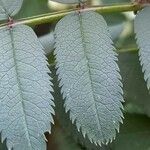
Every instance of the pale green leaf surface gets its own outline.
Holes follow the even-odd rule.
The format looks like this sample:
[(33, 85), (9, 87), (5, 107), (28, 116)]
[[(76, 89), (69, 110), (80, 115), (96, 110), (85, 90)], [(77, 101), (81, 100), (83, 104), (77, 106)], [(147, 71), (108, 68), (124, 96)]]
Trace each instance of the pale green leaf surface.
[(66, 4), (77, 4), (75, 3), (79, 4), (77, 3), (82, 3), (88, 0), (50, 0), (53, 1)]
[[(69, 117), (69, 113), (67, 113), (65, 112), (64, 103), (63, 95), (61, 93), (61, 88), (59, 87), (58, 76), (56, 73), (57, 69), (55, 68), (56, 67), (51, 65), (50, 69), (52, 73), (52, 75), (51, 75), (53, 79), (52, 82), (54, 86), (53, 88), (54, 90), (54, 94), (55, 110), (57, 118), (58, 121), (60, 126), (62, 127), (63, 131), (63, 136), (67, 136), (68, 139), (73, 141), (69, 143), (72, 144), (76, 144), (84, 149), (89, 150), (111, 150), (105, 145), (101, 145), (101, 147), (90, 142), (88, 138), (84, 138), (81, 132), (78, 132), (76, 127), (74, 123), (73, 125)], [(60, 145), (60, 150), (62, 150), (62, 147), (64, 147), (64, 144), (59, 144), (61, 143), (57, 144)], [(69, 141), (64, 137), (63, 140), (67, 142)], [(70, 149), (68, 150), (72, 150), (74, 148), (69, 147)], [(57, 133), (54, 131), (53, 129), (53, 133)], [(75, 150), (79, 149), (77, 148), (77, 146)]]
[(0, 0), (0, 20), (3, 20), (7, 19), (11, 16), (12, 16), (16, 15), (19, 11), (22, 5), (23, 1), (24, 0)]
[(43, 48), (37, 38), (33, 31), (30, 27), (23, 25), (19, 25), (10, 29), (6, 27), (0, 30), (0, 87), (0, 129), (3, 142), (6, 137), (7, 146), (10, 150), (13, 146), (13, 150), (46, 150), (46, 144), (44, 140), (44, 132), (50, 131), (51, 127), (50, 122), (54, 122), (53, 121), (51, 113), (54, 114), (53, 110), (52, 105), (54, 105), (52, 100), (53, 98), (50, 91), (52, 91), (50, 79), (49, 74), (48, 76), (49, 71), (44, 53)]
[(138, 16), (136, 16), (134, 24), (137, 41), (137, 45), (138, 44), (140, 50), (139, 53), (140, 61), (142, 66), (142, 70), (144, 73), (144, 78), (146, 82), (147, 80), (147, 86), (149, 90), (150, 88), (150, 68), (149, 70), (150, 66), (150, 7), (147, 7), (145, 8), (136, 15)]
[[(47, 56), (48, 55), (49, 55), (52, 51), (53, 53), (55, 41), (54, 34), (52, 31), (51, 33), (44, 35), (40, 37), (39, 38), (39, 39), (41, 43), (44, 48), (44, 50)], [(123, 24), (119, 24), (115, 25), (111, 26), (110, 25), (109, 30), (111, 34), (112, 39), (115, 40), (119, 37), (123, 29)]]
[(113, 139), (116, 135), (116, 129), (119, 130), (119, 122), (122, 122), (122, 111), (121, 113), (122, 103), (123, 99), (122, 94), (123, 93), (121, 87), (122, 85), (120, 81), (121, 77), (119, 74), (119, 69), (116, 62), (118, 60), (114, 51), (114, 47), (112, 45), (112, 41), (108, 32), (107, 25), (105, 21), (102, 16), (94, 12), (84, 12), (79, 15), (75, 13), (69, 15), (63, 18), (56, 26), (55, 32), (56, 36), (56, 48), (55, 52), (56, 56), (58, 70), (57, 71), (60, 81), (60, 86), (62, 86), (62, 92), (64, 97), (66, 98), (65, 103), (66, 111), (69, 111), (71, 120), (76, 123), (78, 130), (82, 129), (81, 130), (84, 136), (87, 135), (91, 142), (101, 145), (101, 143), (107, 143)]

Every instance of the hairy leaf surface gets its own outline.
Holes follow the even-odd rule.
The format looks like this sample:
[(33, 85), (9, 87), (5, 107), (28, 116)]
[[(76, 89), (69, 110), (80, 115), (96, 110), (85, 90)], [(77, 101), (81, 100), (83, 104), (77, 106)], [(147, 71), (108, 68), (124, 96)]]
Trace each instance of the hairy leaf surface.
[(141, 10), (138, 14), (135, 19), (134, 25), (135, 29), (136, 36), (137, 40), (137, 44), (138, 44), (140, 50), (139, 53), (140, 61), (142, 66), (142, 70), (144, 73), (144, 78), (146, 82), (147, 80), (147, 86), (149, 90), (150, 88), (150, 7), (148, 7), (144, 8), (142, 11)]
[(52, 96), (50, 92), (52, 89), (49, 75), (47, 74), (49, 71), (42, 47), (36, 36), (30, 27), (23, 25), (19, 25), (10, 29), (7, 27), (0, 29), (0, 86), (0, 129), (3, 142), (6, 137), (7, 139), (7, 145), (8, 149), (14, 148), (14, 150), (46, 150), (46, 145), (44, 139), (44, 132), (50, 131), (50, 122), (54, 122), (53, 121), (51, 113), (54, 113), (52, 106), (53, 105)]
[(23, 2), (23, 0), (0, 0), (0, 20), (4, 20), (10, 18), (8, 17), (13, 16), (17, 14), (21, 7)]
[(116, 129), (119, 130), (119, 122), (122, 122), (122, 113), (121, 111), (122, 105), (121, 101), (123, 101), (121, 85), (122, 86), (120, 81), (121, 77), (119, 74), (119, 69), (116, 62), (118, 60), (114, 51), (114, 47), (112, 45), (112, 41), (108, 32), (106, 23), (102, 16), (94, 12), (83, 12), (80, 14), (74, 13), (67, 16), (62, 19), (57, 25), (55, 30), (56, 38), (56, 49), (55, 51), (58, 69), (57, 72), (59, 74), (60, 84), (62, 88), (63, 95), (66, 99), (65, 103), (66, 111), (70, 111), (70, 116), (72, 121), (76, 123), (78, 130), (82, 129), (81, 130), (84, 136), (87, 135), (90, 140), (96, 144), (107, 143), (115, 137), (116, 133)]
[(88, 0), (50, 0), (53, 1), (66, 4), (71, 4), (82, 3)]
[[(53, 67), (51, 64), (51, 67), (50, 67), (53, 80), (52, 80), (54, 87), (53, 86), (54, 91), (54, 95), (55, 109), (57, 118), (59, 122), (59, 123), (65, 132), (62, 134), (67, 136), (69, 140), (73, 140), (74, 141), (73, 144), (82, 145), (83, 148), (84, 146), (86, 150), (111, 150), (105, 145), (103, 145), (99, 146), (92, 143), (91, 143), (87, 137), (85, 139), (83, 136), (81, 132), (78, 132), (76, 127), (74, 123), (73, 125), (69, 117), (69, 113), (67, 113), (65, 112), (64, 103), (63, 95), (61, 93), (61, 88), (59, 87), (58, 76), (56, 73), (57, 70), (54, 65)], [(71, 148), (69, 149), (68, 147), (68, 150), (72, 150)], [(68, 140), (66, 139), (64, 138), (64, 140)], [(71, 143), (70, 141), (67, 142)], [(60, 147), (62, 147), (61, 145)], [(62, 150), (61, 148), (60, 150)], [(63, 144), (64, 146), (64, 143)]]

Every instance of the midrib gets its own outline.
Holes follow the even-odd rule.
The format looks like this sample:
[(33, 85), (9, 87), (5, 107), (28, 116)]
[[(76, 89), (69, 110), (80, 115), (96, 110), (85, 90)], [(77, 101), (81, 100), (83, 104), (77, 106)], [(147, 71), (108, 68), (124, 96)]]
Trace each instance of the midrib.
[(96, 99), (94, 94), (93, 87), (92, 79), (90, 66), (89, 63), (89, 59), (86, 53), (86, 46), (85, 42), (86, 44), (85, 40), (86, 42), (85, 37), (84, 28), (82, 24), (83, 21), (81, 20), (83, 20), (82, 15), (85, 15), (83, 14), (82, 13), (82, 12), (78, 15), (79, 19), (80, 27), (81, 37), (83, 45), (84, 54), (87, 61), (87, 65), (89, 74), (90, 85), (92, 90), (92, 97), (94, 98), (92, 98), (94, 102), (94, 106), (96, 111), (96, 116), (98, 124), (98, 128), (101, 132), (104, 139), (104, 135), (102, 130), (101, 123), (100, 119), (98, 115), (98, 112), (95, 99)]

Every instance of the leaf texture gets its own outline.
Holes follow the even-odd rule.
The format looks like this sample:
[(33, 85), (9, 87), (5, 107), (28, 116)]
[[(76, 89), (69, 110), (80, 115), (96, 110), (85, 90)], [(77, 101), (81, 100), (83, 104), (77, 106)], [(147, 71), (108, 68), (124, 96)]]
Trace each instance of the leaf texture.
[(134, 25), (137, 41), (138, 46), (140, 50), (139, 53), (140, 61), (142, 66), (142, 70), (144, 73), (144, 78), (146, 82), (147, 80), (147, 86), (149, 90), (150, 88), (150, 7), (148, 7), (144, 8), (142, 11), (141, 10), (138, 14), (135, 19)]
[[(39, 37), (39, 39), (41, 43), (44, 48), (44, 50), (47, 56), (48, 55), (49, 55), (52, 51), (53, 53), (55, 41), (54, 34), (53, 32), (50, 33), (46, 35), (42, 35), (44, 36)], [(112, 39), (115, 40), (119, 37), (123, 30), (123, 24), (119, 24), (117, 25), (111, 26), (110, 25), (109, 30), (111, 34)]]
[(80, 14), (74, 13), (69, 15), (65, 17), (57, 24), (55, 29), (56, 39), (56, 49), (55, 51), (57, 63), (57, 73), (59, 76), (60, 82), (60, 86), (62, 86), (62, 92), (65, 99), (66, 97), (65, 103), (66, 111), (70, 111), (70, 117), (72, 121), (76, 123), (78, 130), (81, 130), (84, 136), (87, 135), (91, 142), (101, 145), (101, 143), (107, 143), (113, 139), (116, 135), (116, 129), (119, 130), (119, 122), (122, 122), (122, 113), (121, 111), (123, 98), (122, 95), (123, 94), (122, 89), (121, 77), (119, 73), (119, 69), (116, 62), (118, 60), (114, 51), (114, 47), (112, 45), (112, 41), (108, 32), (108, 28), (106, 23), (102, 16), (94, 12), (90, 11), (91, 12), (83, 12)]
[[(55, 108), (56, 114), (58, 121), (62, 128), (64, 132), (63, 131), (63, 135), (66, 135), (69, 140), (73, 140), (74, 141), (73, 144), (80, 145), (80, 147), (84, 147), (84, 149), (89, 150), (110, 150), (108, 146), (107, 145), (103, 145), (99, 146), (92, 143), (91, 143), (87, 137), (85, 139), (83, 136), (81, 132), (78, 132), (76, 127), (74, 123), (73, 125), (69, 117), (69, 113), (67, 113), (65, 112), (64, 103), (63, 95), (61, 93), (61, 88), (59, 87), (58, 76), (56, 73), (57, 69), (56, 70), (55, 66), (51, 65), (50, 68), (53, 80), (52, 80), (54, 92), (54, 96)], [(71, 149), (72, 150), (71, 147), (69, 150)], [(71, 141), (70, 143), (72, 143)], [(75, 149), (77, 150), (77, 148)], [(61, 148), (60, 150), (62, 150)], [(63, 144), (64, 146), (64, 143)]]
[(52, 107), (54, 105), (52, 99), (53, 99), (50, 91), (52, 91), (50, 79), (49, 74), (48, 76), (49, 71), (43, 49), (41, 45), (33, 31), (30, 27), (23, 25), (19, 25), (10, 29), (7, 27), (0, 29), (0, 86), (0, 129), (3, 142), (7, 137), (7, 146), (9, 150), (13, 147), (14, 150), (46, 150), (46, 144), (44, 140), (44, 132), (49, 131), (51, 127), (50, 122), (54, 123), (51, 114), (55, 114)]
[(86, 2), (88, 0), (50, 0), (52, 1), (66, 4), (75, 4), (78, 3), (76, 4)]
[(3, 20), (7, 19), (11, 16), (12, 16), (16, 15), (19, 11), (22, 5), (23, 1), (24, 0), (0, 0), (0, 20)]

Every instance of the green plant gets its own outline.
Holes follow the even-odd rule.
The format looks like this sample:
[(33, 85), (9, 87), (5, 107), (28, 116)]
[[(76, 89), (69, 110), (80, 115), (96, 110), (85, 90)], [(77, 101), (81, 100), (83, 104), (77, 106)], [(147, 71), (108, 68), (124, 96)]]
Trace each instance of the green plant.
[[(146, 114), (150, 116), (148, 103), (141, 103), (144, 107), (141, 109), (139, 101), (134, 103), (134, 96), (138, 96), (133, 91), (130, 93), (129, 86), (126, 93), (126, 87), (131, 85), (124, 77), (127, 71), (127, 67), (124, 73), (121, 72), (117, 63), (118, 59), (117, 48), (120, 52), (127, 51), (136, 51), (137, 47), (132, 49), (126, 46), (130, 35), (126, 35), (124, 39), (117, 36), (123, 34), (124, 27), (121, 21), (127, 18), (121, 14), (118, 25), (114, 20), (107, 19), (107, 15), (103, 18), (101, 13), (116, 13), (130, 11), (138, 12), (134, 22), (134, 27), (139, 48), (139, 58), (144, 74), (144, 78), (147, 83), (148, 91), (150, 87), (150, 68), (149, 50), (150, 46), (149, 42), (150, 34), (150, 12), (149, 1), (138, 1), (126, 4), (121, 4), (98, 6), (94, 7), (92, 6), (86, 7), (87, 0), (54, 0), (54, 1), (67, 4), (75, 4), (74, 8), (65, 11), (29, 17), (15, 21), (14, 17), (19, 11), (24, 0), (0, 0), (0, 19), (2, 23), (0, 26), (0, 127), (2, 143), (6, 138), (6, 144), (8, 149), (21, 150), (46, 150), (46, 145), (44, 132), (51, 132), (51, 124), (54, 124), (53, 115), (56, 113), (58, 120), (63, 127), (67, 127), (67, 131), (72, 132), (68, 136), (72, 135), (77, 142), (87, 149), (117, 149), (114, 144), (110, 144), (116, 137), (116, 132), (119, 132), (120, 121), (123, 124), (123, 109), (129, 113), (133, 112)], [(55, 31), (38, 39), (31, 27), (28, 27), (44, 23), (56, 23)], [(124, 100), (123, 95), (123, 85), (126, 85), (124, 89), (126, 98), (131, 96), (132, 101), (123, 105)], [(127, 65), (119, 60), (120, 69)], [(48, 56), (49, 66), (45, 56), (44, 49)], [(149, 96), (144, 84), (144, 92)], [(111, 25), (110, 24), (109, 28), (105, 20), (109, 21)], [(127, 114), (129, 121), (132, 117)], [(139, 122), (135, 118), (134, 123)], [(124, 55), (123, 58), (130, 58)], [(137, 59), (135, 55), (133, 59)], [(123, 84), (122, 79), (121, 74), (123, 77)], [(142, 79), (142, 86), (144, 81)]]

